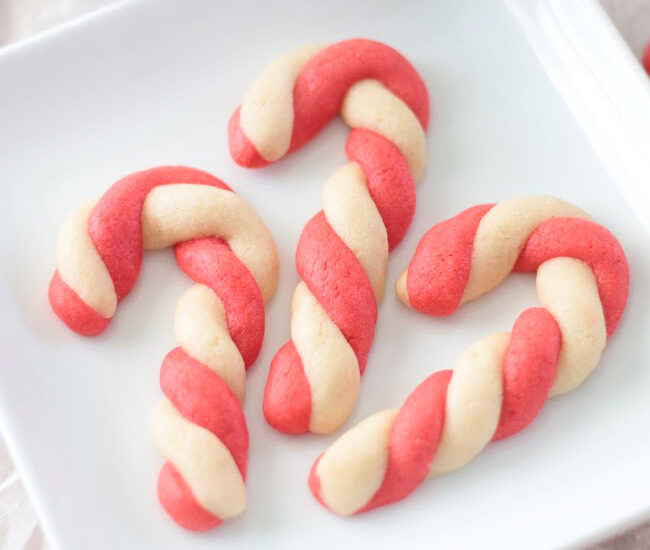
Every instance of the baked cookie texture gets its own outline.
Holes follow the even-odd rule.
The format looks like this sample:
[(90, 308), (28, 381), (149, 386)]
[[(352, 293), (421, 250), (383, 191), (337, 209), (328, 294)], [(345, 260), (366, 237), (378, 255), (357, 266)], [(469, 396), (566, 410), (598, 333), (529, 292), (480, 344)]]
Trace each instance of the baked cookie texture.
[(342, 516), (362, 512), (403, 499), (428, 477), (448, 473), (468, 463), (488, 442), (508, 437), (529, 425), (549, 396), (565, 393), (577, 387), (597, 365), (607, 340), (616, 329), (628, 297), (629, 269), (623, 250), (614, 236), (577, 207), (554, 197), (531, 197), (472, 207), (433, 227), (423, 236), (408, 267), (396, 283), (397, 295), (406, 305), (429, 315), (449, 315), (463, 304), (496, 287), (511, 271), (536, 274), (537, 293), (542, 306), (527, 309), (517, 318), (511, 332), (493, 334), (468, 346), (453, 370), (436, 371), (413, 390), (401, 407), (374, 414), (341, 436), (313, 465), (308, 482), (313, 495), (326, 507)]
[(99, 200), (89, 202), (69, 216), (61, 228), (57, 248), (57, 268), (49, 286), (49, 299), (54, 311), (73, 331), (88, 336), (99, 334), (109, 325), (118, 304), (136, 283), (144, 251), (173, 246), (178, 265), (196, 283), (179, 298), (174, 314), (174, 329), (179, 345), (164, 358), (159, 376), (164, 397), (153, 414), (153, 432), (157, 445), (167, 460), (158, 476), (157, 491), (162, 506), (177, 523), (190, 530), (206, 530), (244, 511), (246, 501), (245, 488), (248, 442), (248, 433), (242, 407), (245, 390), (245, 372), (259, 354), (264, 334), (264, 303), (273, 295), (277, 282), (278, 262), (276, 249), (270, 233), (256, 213), (223, 182), (203, 171), (171, 165), (134, 173), (114, 183)]
[(278, 160), (313, 138), (338, 112), (352, 129), (345, 147), (350, 162), (335, 172), (326, 183), (323, 192), (323, 209), (304, 226), (296, 251), (296, 267), (301, 280), (292, 299), (291, 340), (279, 350), (272, 362), (264, 396), (264, 413), (268, 422), (279, 431), (294, 434), (308, 432), (329, 433), (343, 424), (354, 407), (374, 333), (378, 302), (382, 299), (388, 252), (401, 241), (412, 219), (415, 207), (415, 186), (422, 176), (426, 160), (425, 132), (429, 117), (429, 100), (425, 84), (410, 63), (395, 50), (379, 42), (357, 39), (332, 44), (301, 47), (276, 59), (266, 67), (231, 118), (228, 126), (230, 150), (235, 162), (247, 167), (260, 167)]

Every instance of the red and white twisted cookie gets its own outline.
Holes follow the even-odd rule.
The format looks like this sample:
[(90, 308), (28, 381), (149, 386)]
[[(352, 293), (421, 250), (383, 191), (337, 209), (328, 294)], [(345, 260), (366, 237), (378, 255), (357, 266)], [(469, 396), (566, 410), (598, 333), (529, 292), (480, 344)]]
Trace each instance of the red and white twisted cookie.
[(427, 477), (447, 473), (467, 464), (488, 442), (506, 437), (526, 427), (538, 413), (548, 396), (567, 392), (581, 383), (599, 361), (608, 336), (614, 333), (627, 299), (629, 272), (623, 249), (609, 231), (590, 220), (582, 210), (553, 197), (532, 197), (473, 207), (433, 227), (423, 237), (408, 268), (397, 284), (398, 295), (408, 306), (433, 315), (445, 315), (498, 285), (510, 271), (536, 272), (537, 293), (544, 308), (528, 308), (517, 318), (511, 333), (493, 334), (469, 346), (453, 370), (434, 372), (411, 393), (400, 408), (375, 413), (340, 437), (315, 463), (309, 475), (309, 487), (320, 502), (335, 512), (344, 515), (366, 511), (404, 498)]
[(174, 319), (175, 334), (180, 346), (168, 353), (161, 366), (160, 383), (165, 397), (154, 413), (153, 430), (159, 448), (167, 459), (158, 477), (158, 493), (161, 504), (177, 523), (188, 529), (203, 531), (244, 510), (248, 433), (241, 405), (244, 396), (245, 370), (258, 356), (264, 333), (264, 304), (276, 288), (278, 263), (274, 242), (267, 228), (247, 204), (218, 179), (202, 171), (183, 167), (161, 167), (129, 175), (115, 183), (98, 201), (89, 202), (71, 215), (62, 226), (57, 248), (57, 269), (50, 283), (49, 298), (54, 311), (73, 331), (90, 336), (102, 332), (113, 317), (118, 302), (128, 294), (138, 277), (143, 251), (173, 246), (179, 267), (197, 283), (183, 294), (177, 304)]
[(264, 399), (264, 412), (269, 424), (286, 433), (328, 433), (340, 426), (352, 411), (374, 333), (378, 303), (382, 297), (388, 252), (403, 238), (415, 210), (415, 185), (422, 176), (426, 159), (425, 133), (429, 114), (428, 93), (420, 77), (407, 60), (392, 48), (377, 42), (357, 39), (344, 41), (330, 46), (307, 46), (281, 56), (267, 66), (229, 122), (230, 153), (239, 164), (256, 168), (277, 160), (305, 143), (339, 112), (352, 129), (345, 149), (350, 162), (332, 175), (323, 191), (323, 209), (305, 225), (296, 250), (296, 267), (302, 281), (295, 290), (292, 305), (291, 340), (280, 349), (272, 362)]

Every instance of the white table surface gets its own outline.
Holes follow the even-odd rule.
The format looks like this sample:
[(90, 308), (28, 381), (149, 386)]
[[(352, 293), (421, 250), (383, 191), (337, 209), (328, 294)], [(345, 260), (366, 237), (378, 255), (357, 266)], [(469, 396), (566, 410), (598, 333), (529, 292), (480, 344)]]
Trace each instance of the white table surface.
[[(0, 437), (0, 550), (46, 550), (48, 546), (28, 497), (5, 446)], [(110, 4), (116, 0), (0, 0), (0, 47), (23, 39), (68, 20)], [(635, 55), (639, 58), (650, 37), (650, 0), (600, 0), (603, 5), (618, 27)], [(650, 522), (642, 526), (589, 548), (589, 550), (640, 550), (650, 548)]]

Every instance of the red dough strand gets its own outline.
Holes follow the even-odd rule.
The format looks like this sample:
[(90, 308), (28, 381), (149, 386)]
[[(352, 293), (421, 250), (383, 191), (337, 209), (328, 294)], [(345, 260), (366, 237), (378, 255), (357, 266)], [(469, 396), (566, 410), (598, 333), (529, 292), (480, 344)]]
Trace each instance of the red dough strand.
[(526, 243), (513, 270), (521, 272), (535, 272), (542, 263), (556, 257), (569, 257), (579, 259), (588, 265), (594, 273), (603, 309), (608, 337), (614, 332), (624, 309), (627, 298), (629, 279), (629, 268), (622, 248), (614, 236), (604, 227), (591, 221), (575, 218), (553, 218), (538, 226)]
[(298, 434), (307, 432), (309, 428), (311, 409), (311, 390), (303, 366), (292, 340), (283, 345), (273, 358), (264, 392), (263, 412), (266, 419), (276, 429), (288, 434)]
[(54, 274), (50, 282), (48, 292), (48, 297), (52, 308), (56, 315), (72, 330), (84, 336), (94, 336), (103, 332), (110, 322), (111, 318), (105, 318), (94, 310), (79, 298), (76, 292), (69, 287), (61, 278), (57, 269)]
[(416, 202), (415, 185), (406, 161), (396, 146), (384, 137), (374, 132), (361, 129), (356, 129), (351, 131), (345, 146), (347, 157), (360, 165), (367, 179), (368, 189), (386, 228), (389, 246), (389, 251), (393, 249), (403, 238), (412, 220), (415, 210)]
[(226, 310), (228, 328), (230, 335), (242, 356), (247, 369), (256, 359), (262, 346), (265, 324), (264, 303), (260, 290), (248, 269), (232, 252), (226, 243), (217, 238), (202, 238), (183, 242), (175, 245), (175, 253), (178, 264), (191, 279), (209, 287), (223, 303)]
[(158, 476), (157, 491), (159, 501), (164, 509), (174, 521), (186, 529), (193, 531), (203, 531), (211, 529), (222, 523), (221, 519), (202, 508), (181, 476), (171, 463), (165, 462)]
[(322, 506), (327, 507), (327, 506), (322, 497), (321, 492), (321, 485), (320, 480), (316, 472), (317, 466), (322, 456), (322, 452), (314, 462), (310, 470), (308, 477), (308, 486), (312, 494), (316, 499)]
[(438, 316), (449, 315), (455, 311), (460, 304), (470, 271), (471, 259), (474, 236), (481, 219), (494, 205), (489, 204), (472, 207), (449, 219), (433, 226), (420, 240), (409, 266), (407, 277), (408, 300), (413, 308), (424, 313)]
[(240, 108), (237, 108), (231, 117), (228, 123), (229, 146), (232, 157), (237, 163), (248, 168), (260, 168), (270, 164), (259, 153), (255, 147), (245, 135), (240, 126)]
[(339, 328), (357, 356), (360, 372), (364, 371), (370, 346), (372, 342), (377, 314), (376, 302), (368, 279), (357, 259), (336, 234), (326, 220), (324, 214), (321, 212), (308, 222), (303, 230), (296, 251), (296, 267), (299, 275), (330, 317)]
[(360, 513), (402, 499), (414, 490), (426, 477), (440, 439), (444, 421), (446, 395), (448, 385), (452, 375), (452, 370), (443, 370), (432, 374), (410, 394), (400, 409), (391, 429), (388, 451), (388, 462), (382, 485), (366, 506), (358, 511)]
[(222, 379), (205, 366), (192, 358), (182, 349), (178, 347), (170, 351), (163, 361), (160, 373), (160, 385), (164, 394), (187, 420), (204, 428), (213, 433), (228, 449), (245, 480), (246, 474), (248, 442), (248, 433), (242, 408), (238, 400)]
[(497, 440), (510, 436), (529, 425), (543, 407), (554, 379), (561, 346), (561, 333), (553, 316), (543, 308), (529, 308), (520, 314), (513, 327), (511, 337), (503, 361), (503, 393), (500, 420), (492, 440)]

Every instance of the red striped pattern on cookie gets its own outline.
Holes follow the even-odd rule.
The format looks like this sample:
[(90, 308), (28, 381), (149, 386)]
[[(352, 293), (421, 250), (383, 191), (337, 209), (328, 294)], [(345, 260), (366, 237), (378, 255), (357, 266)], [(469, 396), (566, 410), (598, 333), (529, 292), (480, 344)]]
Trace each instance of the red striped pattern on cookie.
[(160, 381), (165, 398), (156, 409), (152, 425), (157, 444), (167, 459), (158, 477), (157, 490), (162, 506), (179, 525), (191, 530), (206, 530), (244, 510), (248, 433), (241, 403), (244, 397), (245, 370), (257, 359), (264, 333), (264, 302), (273, 294), (277, 280), (277, 254), (270, 234), (256, 214), (221, 181), (202, 171), (183, 167), (161, 167), (129, 175), (115, 183), (99, 200), (83, 206), (66, 220), (59, 236), (56, 271), (50, 284), (49, 299), (56, 314), (74, 331), (88, 336), (100, 333), (109, 325), (119, 302), (127, 296), (137, 279), (144, 250), (173, 246), (179, 267), (196, 283), (179, 298), (174, 317), (175, 333), (180, 345), (167, 354), (161, 366)]
[(415, 207), (415, 185), (421, 178), (426, 158), (425, 132), (429, 116), (429, 96), (420, 76), (402, 54), (383, 44), (358, 38), (327, 46), (307, 46), (281, 56), (266, 67), (228, 123), (230, 151), (236, 162), (249, 168), (265, 166), (300, 148), (339, 113), (352, 129), (345, 148), (350, 161), (327, 181), (323, 195), (323, 209), (306, 224), (296, 250), (296, 267), (301, 279), (292, 301), (291, 340), (280, 349), (272, 361), (264, 397), (264, 413), (268, 422), (278, 430), (294, 434), (308, 432), (327, 433), (339, 427), (352, 413), (373, 337), (378, 303), (382, 297), (388, 252), (401, 241), (412, 219)]
[(409, 265), (396, 285), (399, 298), (411, 307), (430, 315), (449, 315), (462, 304), (497, 286), (512, 271), (536, 273), (537, 291), (543, 307), (525, 309), (516, 320), (511, 333), (494, 334), (470, 345), (453, 370), (438, 371), (412, 391), (400, 408), (375, 413), (339, 438), (315, 463), (308, 478), (311, 491), (323, 505), (341, 515), (360, 513), (407, 497), (425, 478), (461, 468), (491, 441), (511, 436), (530, 424), (542, 408), (548, 396), (568, 392), (580, 384), (596, 366), (607, 341), (617, 327), (627, 300), (629, 269), (621, 246), (607, 229), (589, 220), (585, 213), (566, 202), (550, 197), (531, 197), (475, 207), (433, 227), (423, 236)]

